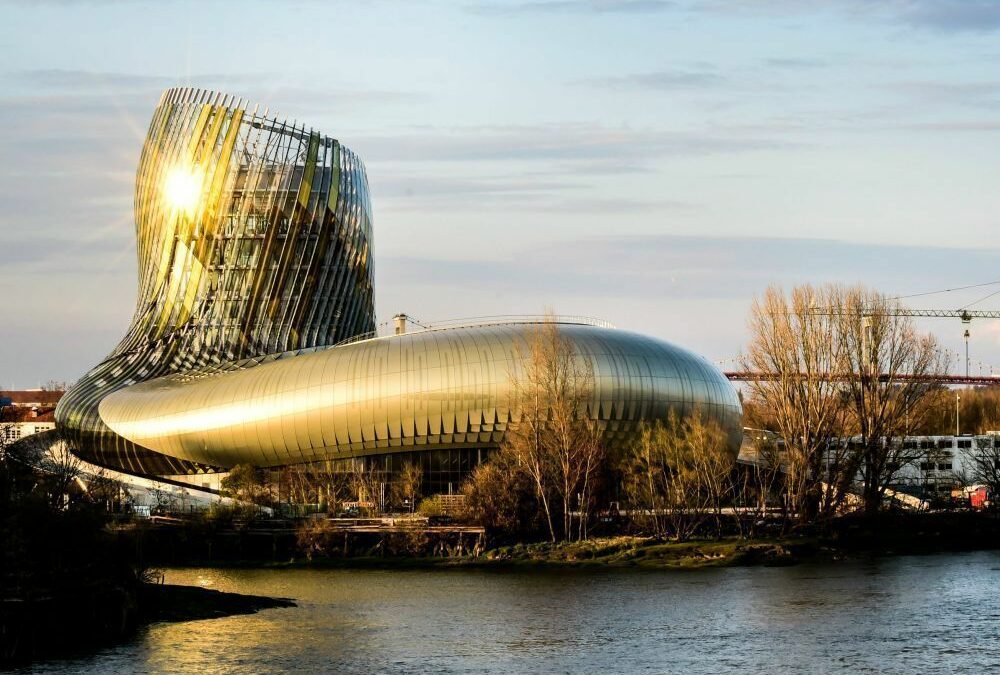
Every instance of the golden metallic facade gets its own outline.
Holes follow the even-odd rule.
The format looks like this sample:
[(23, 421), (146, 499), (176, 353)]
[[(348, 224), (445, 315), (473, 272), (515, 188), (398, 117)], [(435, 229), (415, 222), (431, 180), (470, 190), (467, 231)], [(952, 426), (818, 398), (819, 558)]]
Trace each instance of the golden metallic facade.
[[(125, 338), (115, 351), (67, 392), (56, 412), (59, 427), (80, 455), (99, 464), (149, 475), (225, 469), (239, 463), (271, 466), (383, 453), (496, 447), (521, 411), (508, 409), (511, 383), (522, 367), (526, 345), (538, 322), (507, 322), (422, 331), (331, 346), (373, 332), (370, 207), (364, 170), (358, 158), (333, 139), (272, 119), (236, 99), (186, 88), (166, 92), (151, 124), (137, 177), (136, 210), (140, 282), (136, 314)], [(694, 354), (664, 342), (623, 331), (566, 321), (558, 327), (582, 363), (593, 370), (594, 390), (584, 413), (599, 422), (610, 445), (632, 440), (643, 422), (700, 409), (728, 430), (734, 449), (739, 445), (741, 408), (734, 389), (718, 370)]]
[[(511, 383), (516, 379), (536, 325), (528, 322), (431, 330), (364, 341), (275, 361), (243, 370), (215, 372), (199, 376), (179, 374), (136, 385), (111, 395), (100, 403), (100, 416), (114, 431), (133, 442), (174, 457), (201, 464), (228, 466), (243, 462), (269, 466), (383, 452), (460, 447), (497, 447), (508, 425), (521, 418), (521, 411), (508, 409)], [(594, 387), (585, 414), (601, 422), (610, 444), (634, 437), (642, 420), (663, 419), (672, 408), (682, 415), (697, 407), (724, 425), (738, 446), (740, 434), (740, 405), (730, 384), (710, 364), (690, 353), (663, 342), (623, 331), (576, 324), (561, 324), (559, 330), (581, 362), (593, 369)]]
[(83, 457), (96, 463), (139, 473), (184, 473), (205, 468), (137, 446), (109, 430), (98, 414), (98, 403), (112, 392), (156, 377), (264, 355), (331, 344), (374, 329), (371, 251), (371, 212), (366, 175), (361, 161), (338, 141), (301, 126), (279, 120), (235, 97), (191, 89), (172, 89), (165, 92), (155, 112), (143, 148), (136, 180), (135, 205), (139, 277), (137, 306), (128, 332), (116, 349), (69, 390), (55, 413), (59, 427)]

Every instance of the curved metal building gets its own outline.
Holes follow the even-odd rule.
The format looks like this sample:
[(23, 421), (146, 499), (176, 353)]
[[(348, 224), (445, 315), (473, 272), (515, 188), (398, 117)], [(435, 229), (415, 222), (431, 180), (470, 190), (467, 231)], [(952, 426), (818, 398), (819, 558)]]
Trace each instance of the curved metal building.
[[(242, 370), (209, 373), (201, 377), (179, 374), (138, 384), (110, 395), (100, 403), (100, 416), (110, 428), (133, 443), (194, 463), (228, 467), (246, 460), (263, 467), (355, 455), (456, 447), (496, 447), (508, 425), (521, 418), (521, 412), (507, 407), (515, 399), (511, 390), (537, 327), (529, 322), (448, 328), (374, 339), (278, 360)], [(560, 324), (559, 334), (595, 375), (585, 413), (602, 424), (606, 440), (612, 443), (632, 438), (642, 420), (665, 418), (672, 408), (682, 415), (698, 407), (740, 439), (740, 408), (730, 384), (713, 367), (697, 356), (669, 344), (627, 332), (579, 324)]]
[[(269, 117), (238, 99), (190, 89), (167, 90), (154, 115), (140, 161), (135, 198), (139, 267), (139, 297), (132, 324), (118, 348), (67, 392), (56, 411), (57, 424), (78, 454), (95, 463), (135, 473), (164, 475), (225, 469), (239, 463), (273, 466), (368, 455), (496, 447), (521, 411), (508, 409), (512, 387), (537, 322), (507, 322), (439, 329), (337, 344), (373, 334), (371, 214), (364, 168), (358, 158), (332, 138)], [(700, 409), (729, 432), (734, 451), (740, 440), (741, 406), (733, 388), (717, 369), (692, 353), (657, 339), (570, 321), (558, 326), (577, 358), (592, 372), (594, 385), (584, 413), (599, 423), (609, 444), (627, 443), (644, 422)]]
[(367, 177), (360, 159), (337, 141), (301, 126), (279, 120), (235, 97), (186, 88), (166, 90), (154, 114), (139, 161), (134, 200), (140, 285), (135, 313), (126, 335), (112, 353), (67, 391), (56, 412), (57, 425), (81, 456), (98, 464), (142, 474), (176, 474), (209, 469), (132, 444), (106, 427), (98, 412), (98, 402), (113, 392), (153, 378), (262, 355), (331, 344), (374, 329), (371, 247), (372, 229)]

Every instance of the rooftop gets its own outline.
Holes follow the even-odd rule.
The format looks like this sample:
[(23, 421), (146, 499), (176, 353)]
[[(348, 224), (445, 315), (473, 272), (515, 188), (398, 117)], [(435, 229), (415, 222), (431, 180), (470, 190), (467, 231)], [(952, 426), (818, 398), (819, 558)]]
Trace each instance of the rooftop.
[(33, 405), (54, 406), (61, 398), (65, 392), (60, 390), (50, 390), (34, 389), (32, 390), (0, 390), (0, 399), (9, 398), (14, 405), (19, 406), (29, 406)]

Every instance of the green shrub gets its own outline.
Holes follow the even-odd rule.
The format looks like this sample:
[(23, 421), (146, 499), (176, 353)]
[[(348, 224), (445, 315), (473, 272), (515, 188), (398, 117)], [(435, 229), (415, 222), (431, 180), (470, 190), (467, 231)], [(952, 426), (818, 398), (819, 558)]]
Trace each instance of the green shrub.
[(445, 516), (445, 511), (443, 503), (439, 496), (436, 495), (431, 497), (423, 499), (418, 506), (418, 511), (422, 516), (429, 517)]

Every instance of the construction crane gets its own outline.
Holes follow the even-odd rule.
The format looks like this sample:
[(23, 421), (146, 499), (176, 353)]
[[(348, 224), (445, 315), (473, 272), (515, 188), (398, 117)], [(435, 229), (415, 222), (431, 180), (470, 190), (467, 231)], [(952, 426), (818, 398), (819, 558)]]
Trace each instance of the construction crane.
[[(881, 307), (877, 310), (873, 310), (870, 314), (878, 312), (890, 316), (899, 316), (923, 318), (959, 318), (963, 324), (970, 324), (973, 318), (990, 319), (1000, 319), (1000, 310), (977, 310), (959, 309), (955, 310), (937, 309), (911, 309), (900, 307)], [(857, 311), (836, 307), (812, 308), (810, 313), (816, 315), (830, 315), (839, 316), (859, 314)], [(965, 380), (970, 379), (969, 340), (971, 336), (967, 328), (963, 334), (965, 346)], [(862, 310), (859, 315), (865, 320), (869, 313)]]
[(972, 319), (976, 318), (995, 319), (1000, 319), (1000, 311), (970, 310), (961, 309), (957, 310), (919, 309), (900, 309), (896, 310), (889, 310), (888, 313), (894, 315), (916, 317), (943, 318), (960, 318), (963, 323), (970, 323)]
[[(970, 324), (973, 318), (1000, 319), (1000, 311), (986, 310), (970, 310), (966, 309), (950, 310), (919, 310), (900, 308), (888, 311), (889, 314), (898, 316), (940, 318), (960, 318), (963, 324)], [(963, 334), (965, 350), (965, 374), (967, 380), (970, 376), (970, 368), (969, 347), (970, 331), (966, 328)]]
[[(974, 319), (1000, 319), (1000, 311), (984, 310), (909, 309), (900, 307), (893, 308), (881, 307), (870, 312), (828, 306), (811, 308), (808, 313), (814, 315), (839, 316), (861, 316), (863, 320), (877, 312), (890, 316), (900, 316), (926, 318), (960, 318), (963, 324), (969, 324)], [(943, 384), (992, 385), (1000, 385), (1000, 377), (992, 375), (992, 368), (989, 376), (974, 376), (970, 375), (969, 346), (970, 331), (966, 329), (963, 335), (965, 342), (965, 358), (966, 372), (964, 377), (960, 375), (929, 375), (925, 377), (897, 376), (899, 380), (929, 381)], [(723, 374), (732, 381), (748, 381), (772, 378), (774, 374), (739, 371), (727, 371)], [(867, 342), (868, 326), (861, 338)], [(884, 375), (878, 376), (884, 379)]]
[[(931, 309), (909, 309), (901, 308), (879, 308), (878, 312), (891, 316), (901, 316), (935, 318), (960, 318), (963, 323), (970, 323), (973, 318), (1000, 319), (1000, 310), (994, 311), (957, 309), (959, 310)], [(835, 315), (858, 314), (858, 312), (835, 307), (812, 308), (810, 313), (818, 315)], [(867, 314), (863, 310), (862, 315)]]

